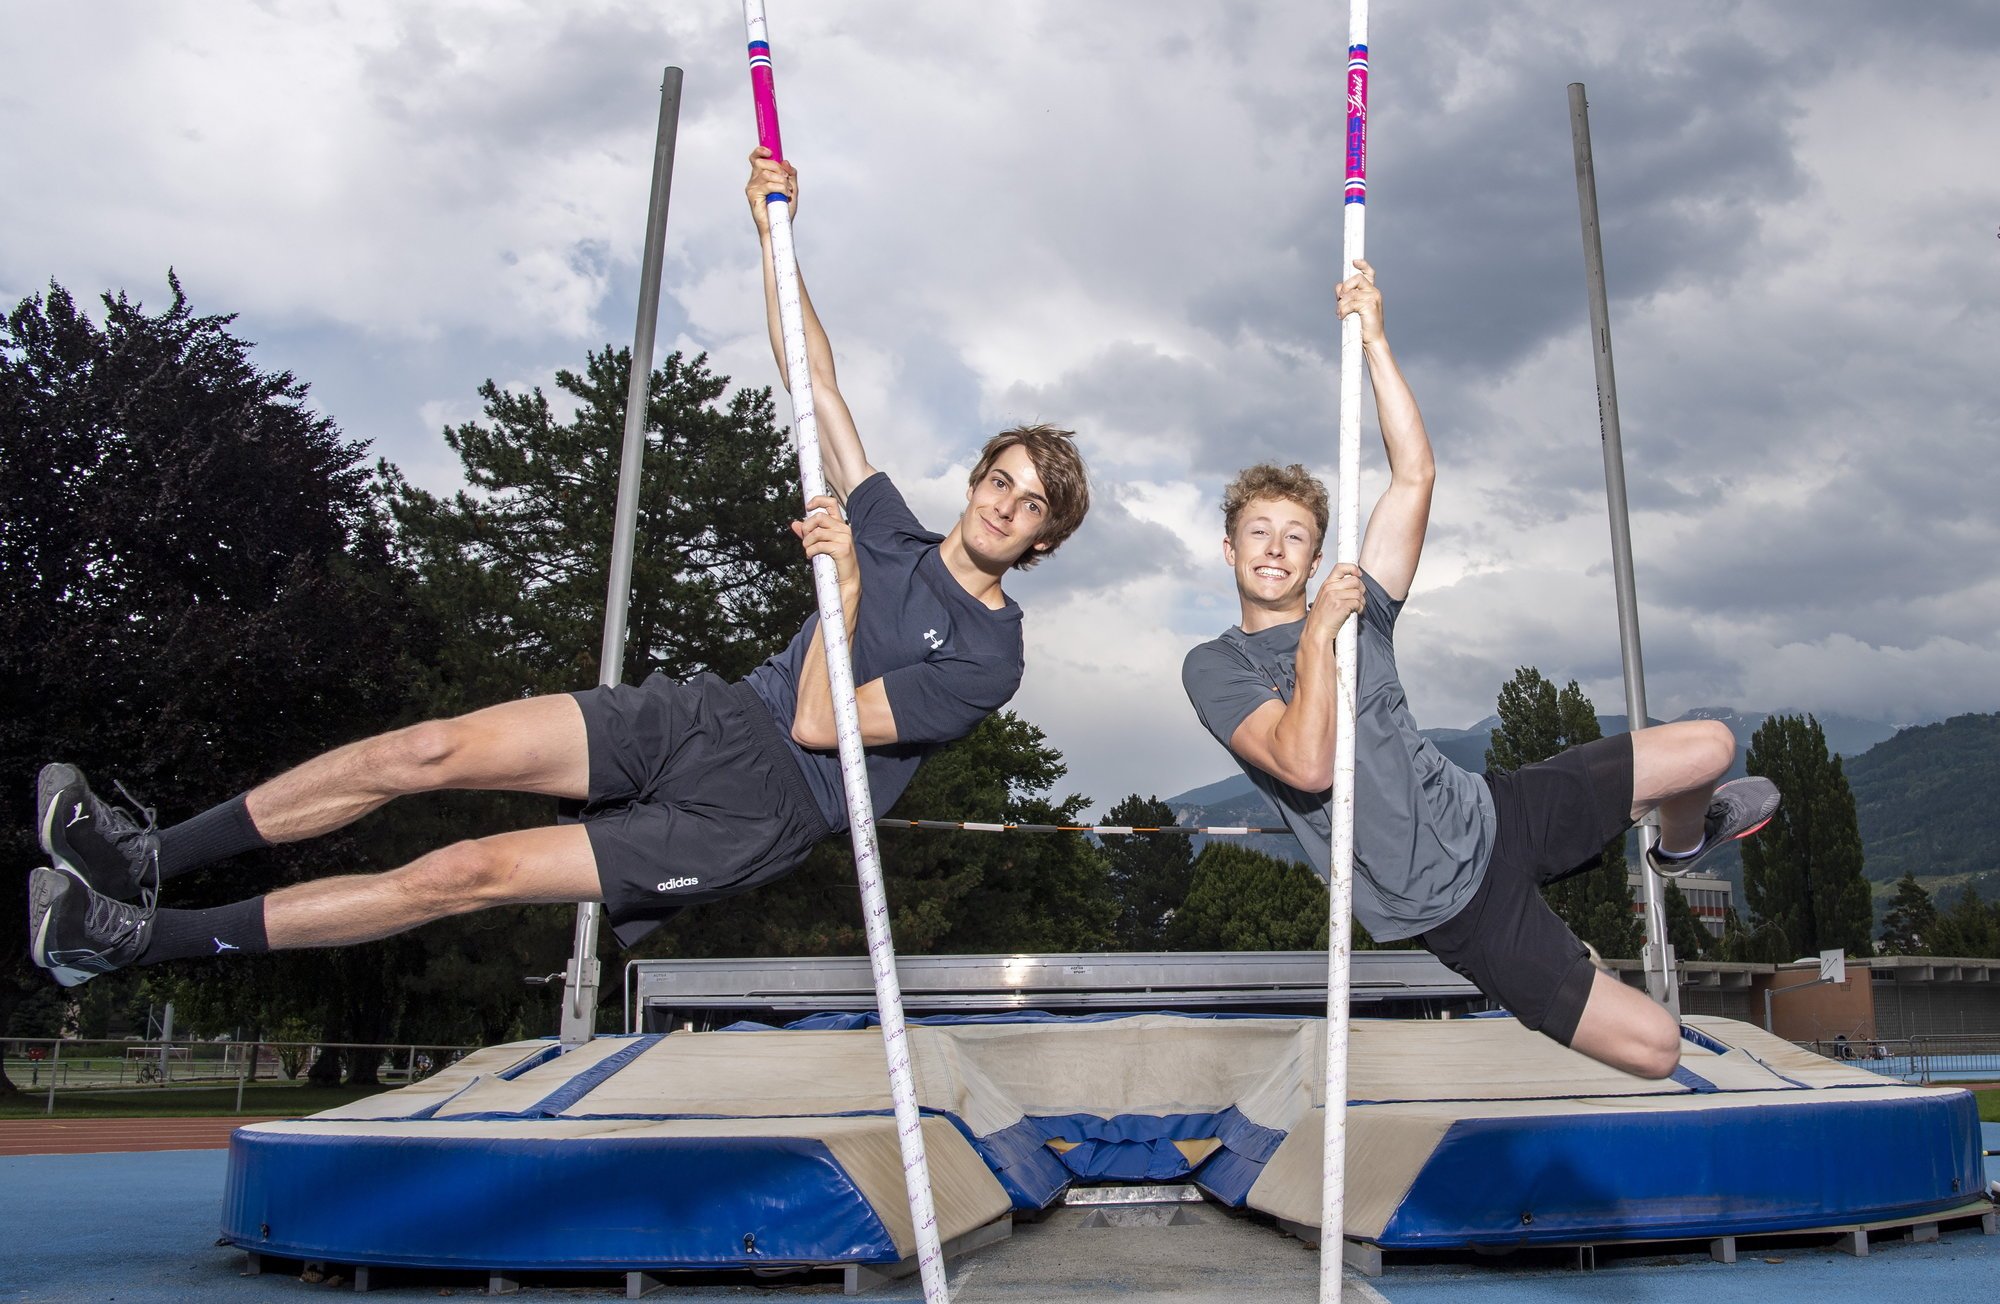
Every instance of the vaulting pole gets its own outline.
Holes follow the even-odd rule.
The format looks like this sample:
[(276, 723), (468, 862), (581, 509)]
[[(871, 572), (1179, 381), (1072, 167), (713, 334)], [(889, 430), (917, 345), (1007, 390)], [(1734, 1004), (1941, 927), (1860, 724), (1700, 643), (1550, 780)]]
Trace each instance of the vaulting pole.
[[(875, 817), (859, 727), (852, 668), (835, 565), (830, 557), (816, 556), (812, 566), (836, 722), (839, 754), (862, 904), (920, 1272), (927, 1304), (945, 1304), (948, 1294), (909, 1051), (875, 831)], [(781, 330), (792, 402), (802, 496), (806, 500), (825, 494), (788, 201), (782, 194), (770, 194), (767, 201)], [(760, 144), (782, 159), (771, 54), (762, 0), (744, 0), (750, 71)]]
[[(1357, 616), (1346, 620), (1336, 636), (1336, 729), (1331, 817), (1331, 859), (1329, 879), (1328, 1002), (1324, 1089), (1324, 1133), (1320, 1259), (1321, 1304), (1336, 1304), (1341, 1299), (1345, 1244), (1344, 1215), (1353, 849)], [(1345, 78), (1347, 134), (1341, 280), (1353, 274), (1355, 262), (1365, 256), (1368, 89), (1367, 0), (1349, 0), (1349, 54)], [(1355, 314), (1342, 319), (1336, 563), (1358, 561), (1361, 387), (1363, 361), (1360, 316)]]
[[(665, 230), (671, 187), (683, 77), (682, 69), (670, 66), (664, 73), (645, 241), (642, 256), (642, 274), (625, 418), (605, 616), (601, 646), (599, 684), (612, 685), (622, 681), (646, 425), (662, 273)], [(590, 901), (579, 906), (574, 929), (572, 955), (566, 971), (560, 1035), (564, 1048), (576, 1048), (594, 1037), (601, 971), (597, 950), (601, 905)]]
[[(1571, 83), (1568, 94), (1591, 326), (1618, 617), (1629, 730), (1645, 728), (1648, 722), (1619, 417), (1608, 314), (1608, 304), (1585, 90), (1582, 83)], [(1681, 1012), (1676, 958), (1668, 938), (1664, 892), (1660, 879), (1646, 865), (1646, 854), (1658, 840), (1658, 826), (1650, 818), (1640, 826), (1640, 875), (1645, 924), (1642, 965), (1649, 994), (1678, 1016)]]

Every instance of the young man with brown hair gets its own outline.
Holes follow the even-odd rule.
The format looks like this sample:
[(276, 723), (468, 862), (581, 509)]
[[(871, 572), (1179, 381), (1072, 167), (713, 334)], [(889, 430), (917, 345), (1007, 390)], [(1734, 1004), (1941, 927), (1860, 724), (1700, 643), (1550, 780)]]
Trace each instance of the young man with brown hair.
[[(37, 832), (53, 864), (30, 875), (30, 937), (34, 959), (67, 986), (137, 962), (368, 942), (442, 917), (497, 905), (602, 900), (615, 931), (628, 944), (683, 907), (746, 892), (793, 871), (819, 839), (848, 827), (818, 616), (784, 649), (735, 685), (708, 674), (682, 684), (655, 673), (644, 682), (504, 703), (451, 720), (428, 722), (340, 747), (184, 823), (156, 832), (96, 797), (74, 766), (48, 765), (39, 779)], [(1049, 555), (1081, 524), (1089, 505), (1087, 477), (1070, 432), (1039, 425), (1006, 430), (985, 443), (968, 481), (965, 507), (946, 536), (924, 531), (888, 477), (871, 465), (841, 394), (827, 337), (801, 287), (818, 426), (830, 493), (793, 527), (808, 555), (833, 557), (839, 578), (872, 794), (879, 810), (892, 805), (929, 751), (968, 732), (1012, 697), (1024, 669), (1021, 609), (1002, 591), (1003, 576)], [(539, 792), (574, 803), (577, 821), (455, 843), (391, 871), (318, 880), (210, 910), (157, 909), (159, 882), (246, 850), (328, 834), (401, 795), (451, 788)], [(746, 193), (763, 248), (769, 318), (781, 367), (765, 195), (795, 192), (796, 172), (758, 149)]]
[(1648, 861), (1655, 873), (1682, 874), (1716, 847), (1761, 829), (1779, 804), (1776, 788), (1758, 777), (1717, 786), (1734, 757), (1734, 735), (1713, 720), (1662, 725), (1588, 743), (1508, 774), (1474, 775), (1450, 763), (1415, 727), (1398, 675), (1393, 642), (1396, 623), (1413, 581), (1428, 524), (1436, 468), (1421, 415), (1386, 341), (1373, 270), (1357, 261), (1357, 272), (1338, 289), (1338, 315), (1358, 314), (1391, 480), (1369, 518), (1357, 565), (1335, 565), (1309, 606), (1306, 585), (1318, 566), (1328, 523), (1327, 490), (1302, 467), (1253, 466), (1240, 474), (1225, 494), (1224, 558), (1234, 571), (1242, 622), (1187, 655), (1182, 680), (1200, 719), (1279, 810), (1324, 878), (1330, 869), (1330, 793), (1336, 708), (1335, 633), (1349, 617), (1357, 619), (1354, 914), (1379, 942), (1415, 937), (1526, 1025), (1602, 1062), (1651, 1079), (1669, 1076), (1678, 1062), (1679, 1026), (1666, 1009), (1593, 965), (1587, 949), (1541, 899), (1542, 885), (1593, 867), (1604, 845), (1657, 809), (1662, 853)]

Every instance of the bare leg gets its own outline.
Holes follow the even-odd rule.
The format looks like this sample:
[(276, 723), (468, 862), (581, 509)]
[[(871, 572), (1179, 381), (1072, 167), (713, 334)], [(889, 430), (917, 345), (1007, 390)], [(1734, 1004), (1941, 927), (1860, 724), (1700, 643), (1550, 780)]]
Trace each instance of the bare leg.
[[(1658, 808), (1661, 844), (1670, 849), (1691, 849), (1702, 839), (1706, 812), (1716, 786), (1735, 756), (1735, 738), (1725, 725), (1714, 721), (1692, 721), (1641, 729), (1632, 733), (1634, 760), (1632, 815), (1635, 820)], [(1605, 1064), (1655, 1080), (1670, 1076), (1679, 1062), (1679, 1022), (1665, 1007), (1601, 969), (1596, 973), (1570, 1047)]]
[(588, 747), (582, 712), (573, 698), (565, 694), (511, 701), (445, 721), (430, 721), (352, 743), (321, 755), (251, 790), (246, 808), (257, 832), (273, 844), (298, 841), (339, 829), (400, 795), (451, 788), (532, 792), (582, 800), (588, 796)]
[(1666, 1008), (1609, 974), (1598, 969), (1570, 1047), (1607, 1065), (1647, 1078), (1658, 1079), (1670, 1076), (1679, 1063), (1680, 1032), (1678, 1022)]
[(268, 943), (272, 950), (348, 945), (386, 937), (440, 918), (503, 904), (564, 903), (602, 898), (593, 854), (583, 825), (573, 824), (517, 831), (447, 846), (388, 873), (325, 878), (282, 889), (266, 897), (264, 921)]
[(1637, 730), (1631, 734), (1634, 752), (1634, 786), (1632, 814), (1635, 821), (1656, 807), (1660, 811), (1660, 846), (1671, 851), (1692, 850), (1702, 839), (1706, 812), (1716, 786), (1735, 757), (1735, 737), (1726, 726), (1716, 721), (1689, 721)]

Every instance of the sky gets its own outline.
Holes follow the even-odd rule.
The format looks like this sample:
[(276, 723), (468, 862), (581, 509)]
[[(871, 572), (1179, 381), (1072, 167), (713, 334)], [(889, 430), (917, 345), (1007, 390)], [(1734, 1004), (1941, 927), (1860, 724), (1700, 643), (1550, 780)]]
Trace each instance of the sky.
[[(1985, 0), (1581, 6), (1556, 0), (1388, 0), (1373, 7), (1368, 251), (1384, 293), (1389, 339), (1422, 405), (1440, 469), (1427, 552), (1396, 634), (1401, 675), (1421, 726), (1471, 726), (1518, 665), (1579, 684), (1607, 714), (1625, 709), (1566, 88), (1588, 85), (1650, 712), (1665, 719), (1699, 706), (1835, 712), (1901, 724), (2000, 708), (2000, 402), (1999, 8)], [(1044, 730), (1099, 811), (1128, 793), (1170, 795), (1234, 772), (1179, 688), (1181, 657), (1238, 617), (1218, 512), (1222, 484), (1251, 460), (1302, 461), (1331, 479), (1336, 454), (1345, 7), (1322, 3), (1173, 0), (897, 5), (864, 0), (768, 0), (786, 150), (803, 174), (797, 246), (869, 451), (935, 528), (949, 526), (979, 442), (1024, 420), (1075, 428), (1094, 476), (1092, 517), (1054, 558), (1007, 583), (1027, 611), (1028, 672), (1013, 707)], [(60, 283), (83, 299), (110, 289), (159, 305), (172, 267), (200, 312), (233, 312), (259, 363), (309, 381), (314, 405), (428, 488), (462, 483), (442, 429), (477, 416), (481, 380), (527, 389), (632, 334), (661, 68), (685, 69), (659, 339), (751, 387), (774, 384), (743, 182), (754, 135), (738, 4), (121, 0), (70, 6), (0, 0), (0, 305)], [(1364, 428), (1363, 510), (1386, 482), (1370, 413)]]

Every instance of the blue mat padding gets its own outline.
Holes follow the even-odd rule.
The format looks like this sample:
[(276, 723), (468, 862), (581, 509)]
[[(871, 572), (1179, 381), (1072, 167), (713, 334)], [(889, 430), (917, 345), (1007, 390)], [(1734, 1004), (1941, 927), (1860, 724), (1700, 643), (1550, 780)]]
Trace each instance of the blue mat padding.
[(1049, 1147), (1035, 1120), (1028, 1118), (983, 1137), (975, 1136), (957, 1115), (947, 1115), (991, 1170), (1012, 1201), (1014, 1210), (1026, 1212), (1045, 1209), (1062, 1195), (1074, 1177)]
[(1978, 1192), (1977, 1116), (1973, 1096), (1961, 1092), (1890, 1101), (1819, 1097), (1808, 1102), (1695, 1111), (1605, 1113), (1601, 1116), (1467, 1118), (1452, 1124), (1378, 1239), (1384, 1247), (1489, 1246), (1745, 1234), (1913, 1216), (1959, 1206)]
[(1034, 1118), (1045, 1142), (1053, 1140), (1070, 1143), (1057, 1155), (1065, 1167), (1082, 1180), (1104, 1182), (1164, 1182), (1186, 1178), (1194, 1167), (1174, 1142), (1211, 1139), (1216, 1132), (1216, 1112), (1198, 1114), (1101, 1116), (1082, 1114)]
[[(1158, 1182), (1192, 1180), (1230, 1207), (1242, 1207), (1249, 1190), (1286, 1134), (1251, 1122), (1233, 1106), (1223, 1111), (1202, 1114), (1030, 1117), (984, 1137), (975, 1136), (956, 1116), (947, 1116), (969, 1140), (1007, 1192), (1018, 1211), (1047, 1208), (1073, 1182)], [(1214, 1138), (1223, 1145), (1198, 1165), (1192, 1164), (1173, 1142)], [(1073, 1143), (1061, 1154), (1047, 1144), (1052, 1139)]]
[(802, 1138), (590, 1138), (586, 1140), (294, 1135), (243, 1131), (232, 1137), (223, 1213), (223, 1236), (245, 1249), (290, 1258), (369, 1264), (508, 1269), (739, 1268), (764, 1264), (897, 1261), (893, 1239), (825, 1145)]

